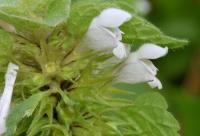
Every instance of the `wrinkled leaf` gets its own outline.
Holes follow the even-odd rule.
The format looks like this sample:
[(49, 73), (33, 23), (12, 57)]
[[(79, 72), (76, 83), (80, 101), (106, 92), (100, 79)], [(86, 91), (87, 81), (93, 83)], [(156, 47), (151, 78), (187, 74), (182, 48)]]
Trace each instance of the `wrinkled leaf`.
[(175, 119), (167, 110), (168, 107), (166, 102), (164, 98), (159, 94), (155, 92), (149, 92), (151, 93), (146, 93), (138, 96), (134, 102), (134, 106), (121, 109), (121, 111), (112, 112), (108, 114), (110, 116), (106, 117), (108, 120), (113, 119), (108, 123), (113, 126), (111, 127), (117, 129), (124, 135), (139, 136), (137, 135), (150, 136), (179, 136), (178, 132), (180, 128), (179, 125)]
[(152, 24), (145, 20), (135, 15), (134, 15), (133, 19), (122, 26), (122, 31), (125, 33), (123, 41), (126, 43), (132, 44), (133, 45), (137, 44), (150, 43), (154, 43), (163, 46), (167, 46), (170, 48), (176, 48), (185, 46), (188, 42), (185, 40), (181, 40), (167, 36), (164, 34), (156, 27)]

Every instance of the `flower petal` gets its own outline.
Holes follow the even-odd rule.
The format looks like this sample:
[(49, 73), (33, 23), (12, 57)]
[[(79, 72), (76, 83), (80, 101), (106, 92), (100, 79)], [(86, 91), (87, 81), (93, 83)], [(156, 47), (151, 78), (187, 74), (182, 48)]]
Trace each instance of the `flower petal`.
[(123, 24), (124, 23), (128, 21), (132, 18), (131, 14), (123, 10), (115, 8), (110, 8), (103, 10), (99, 16), (97, 17), (97, 21), (99, 25), (106, 27), (113, 28), (117, 28)]
[(112, 31), (115, 35), (118, 40), (121, 41), (122, 39), (122, 34), (125, 34), (118, 28), (113, 29)]
[(10, 63), (8, 67), (8, 68), (5, 78), (5, 86), (4, 91), (1, 97), (0, 102), (0, 135), (4, 133), (6, 129), (6, 118), (8, 114), (10, 106), (12, 96), (14, 85), (16, 79), (18, 67), (17, 65)]
[(160, 91), (163, 87), (162, 84), (158, 78), (157, 80), (156, 76), (153, 81), (147, 83), (153, 88), (158, 88)]
[(155, 76), (156, 75), (158, 70), (152, 62), (153, 61), (148, 60), (144, 59), (146, 60), (141, 60), (141, 61), (144, 65), (149, 71), (150, 72)]
[(120, 82), (129, 83), (133, 84), (138, 83), (146, 82), (154, 80), (154, 76), (146, 69), (142, 63), (139, 62), (141, 61), (135, 61), (131, 63), (126, 63), (126, 65), (120, 70), (116, 79), (116, 82)]
[(136, 52), (139, 59), (156, 59), (166, 55), (168, 53), (168, 49), (167, 47), (163, 48), (157, 45), (149, 43), (142, 45)]
[(118, 46), (117, 47), (113, 49), (113, 53), (117, 58), (122, 59), (127, 57), (127, 52), (126, 48), (124, 44), (120, 42), (118, 42)]
[(90, 28), (86, 34), (81, 44), (82, 44), (90, 48), (91, 49), (99, 51), (102, 51), (111, 49), (111, 50), (116, 47), (117, 47), (117, 40), (115, 34), (113, 33), (109, 30), (105, 28), (96, 26), (97, 27)]
[(92, 21), (89, 27), (89, 29), (95, 28), (99, 26), (99, 25), (97, 21), (98, 21), (97, 17), (95, 17)]

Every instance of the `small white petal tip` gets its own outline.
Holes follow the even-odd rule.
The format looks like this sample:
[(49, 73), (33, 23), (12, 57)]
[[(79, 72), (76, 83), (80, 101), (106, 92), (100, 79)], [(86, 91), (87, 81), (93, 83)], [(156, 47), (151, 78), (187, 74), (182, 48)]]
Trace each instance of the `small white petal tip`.
[(99, 24), (105, 27), (116, 28), (120, 26), (124, 23), (128, 21), (132, 18), (132, 15), (129, 13), (123, 10), (115, 8), (110, 8), (103, 10), (100, 15), (99, 15), (97, 19)]
[(156, 76), (153, 81), (147, 83), (153, 88), (158, 88), (160, 91), (163, 87), (162, 84), (158, 78), (157, 80)]
[(166, 47), (164, 48), (159, 46), (155, 44), (149, 43), (145, 43), (147, 44), (144, 44), (137, 50), (138, 58), (143, 59), (155, 59), (165, 56), (168, 52), (168, 47)]

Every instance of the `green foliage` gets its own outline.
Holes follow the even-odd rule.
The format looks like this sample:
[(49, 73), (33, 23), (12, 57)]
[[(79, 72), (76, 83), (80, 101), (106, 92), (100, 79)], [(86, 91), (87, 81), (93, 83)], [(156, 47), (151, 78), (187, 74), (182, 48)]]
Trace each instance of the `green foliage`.
[(188, 44), (188, 41), (186, 40), (181, 40), (167, 36), (164, 34), (156, 27), (147, 21), (135, 15), (132, 20), (122, 26), (122, 31), (125, 32), (124, 41), (124, 42), (132, 44), (137, 44), (150, 43), (154, 43), (160, 45), (167, 46), (170, 48), (177, 48), (182, 47)]
[[(170, 113), (166, 111), (167, 109), (167, 105), (165, 100), (162, 96), (157, 93), (153, 92), (155, 93), (150, 93), (144, 94), (138, 97), (135, 102), (136, 108), (135, 107), (132, 113), (131, 111), (133, 120), (135, 120), (136, 124), (141, 128), (135, 127), (139, 135), (140, 134), (146, 133), (147, 136), (157, 136), (155, 135), (161, 136), (159, 135), (166, 136), (178, 136), (178, 130), (180, 129), (178, 123)], [(141, 132), (142, 129), (145, 132)]]
[[(130, 136), (128, 135), (134, 136), (138, 135), (151, 136), (179, 136), (178, 132), (180, 128), (177, 122), (174, 118), (170, 113), (166, 111), (167, 109), (167, 105), (165, 100), (162, 96), (155, 92), (146, 93), (139, 95), (134, 100), (134, 92), (131, 93), (124, 91), (113, 89), (105, 89), (103, 94), (102, 92), (97, 94), (91, 90), (90, 93), (84, 93), (88, 89), (84, 90), (78, 90), (84, 92), (77, 92), (83, 95), (82, 98), (87, 97), (87, 99), (83, 99), (80, 101), (80, 105), (85, 105), (90, 112), (85, 116), (90, 117), (92, 116), (92, 118), (88, 120), (80, 120), (76, 121), (78, 126), (78, 124), (82, 126), (77, 130), (75, 127), (74, 130), (77, 136), (82, 136), (80, 135), (86, 136), (92, 134), (106, 135), (117, 136)], [(102, 118), (103, 122), (98, 119)], [(109, 96), (110, 95), (114, 98), (110, 98)], [(73, 116), (72, 118), (69, 120), (73, 120)], [(88, 128), (85, 131), (84, 128)], [(101, 131), (104, 129), (105, 131)]]
[(52, 27), (54, 27), (57, 25), (66, 21), (69, 15), (70, 9), (70, 0), (58, 0), (60, 1), (54, 0), (41, 0), (43, 1), (35, 0), (10, 0), (1, 0), (0, 7), (0, 18), (4, 20), (15, 26), (15, 27), (20, 34), (27, 38), (28, 38), (33, 41), (38, 40), (37, 38), (41, 38), (41, 37), (45, 38), (49, 35), (52, 30)]
[(33, 95), (29, 98), (25, 100), (20, 104), (15, 107), (11, 112), (7, 121), (7, 131), (6, 135), (9, 136), (13, 136), (17, 128), (18, 123), (24, 118), (26, 117), (30, 117), (33, 114), (39, 103), (44, 97), (47, 93), (39, 93), (34, 95)]

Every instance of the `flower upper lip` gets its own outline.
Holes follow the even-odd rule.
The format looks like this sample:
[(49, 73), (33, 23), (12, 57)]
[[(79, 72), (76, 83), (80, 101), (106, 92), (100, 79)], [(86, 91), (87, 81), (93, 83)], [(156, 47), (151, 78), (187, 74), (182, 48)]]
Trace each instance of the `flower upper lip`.
[(117, 58), (122, 59), (126, 57), (127, 57), (127, 45), (123, 45), (125, 44), (121, 42), (123, 33), (119, 28), (122, 24), (130, 20), (133, 17), (129, 13), (120, 9), (113, 8), (109, 8), (102, 11), (100, 15), (94, 18), (89, 28), (83, 41), (84, 44), (88, 45), (88, 47), (94, 50), (101, 51), (106, 51), (113, 52), (113, 53)]
[(98, 15), (96, 22), (97, 20), (98, 24), (104, 27), (113, 28), (117, 28), (123, 24), (124, 23), (128, 21), (132, 18), (132, 15), (129, 13), (123, 10), (115, 8), (110, 8), (103, 10), (99, 16)]

